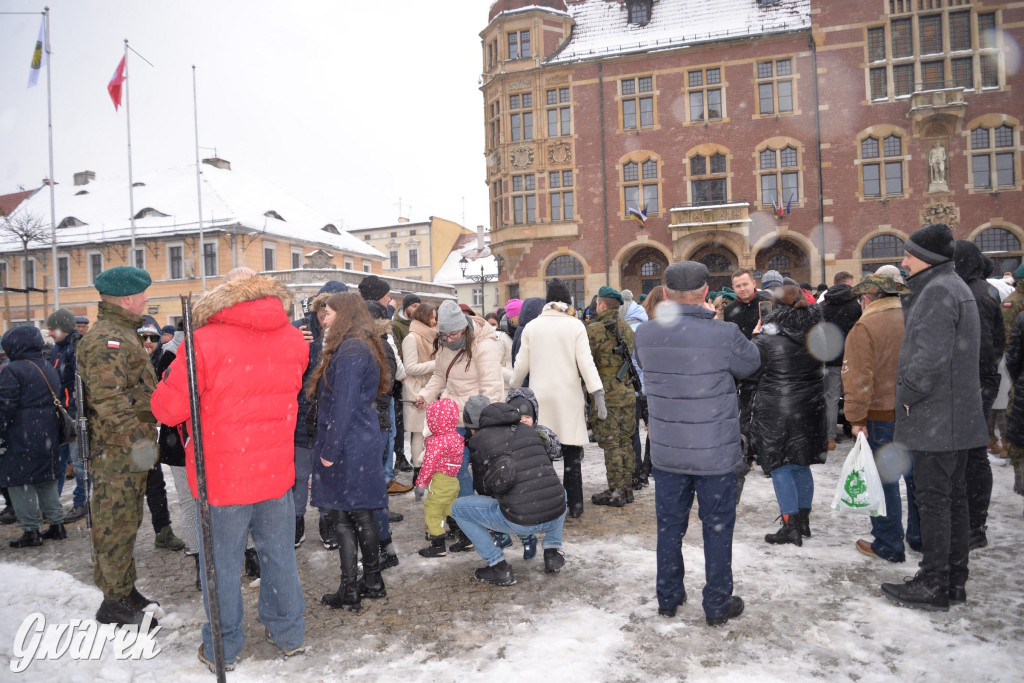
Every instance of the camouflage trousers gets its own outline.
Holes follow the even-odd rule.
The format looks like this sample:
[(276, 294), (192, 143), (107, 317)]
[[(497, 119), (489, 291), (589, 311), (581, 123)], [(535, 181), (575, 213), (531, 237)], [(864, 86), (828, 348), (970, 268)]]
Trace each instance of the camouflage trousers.
[(1014, 473), (1014, 483), (1013, 488), (1014, 492), (1024, 496), (1024, 447), (1009, 444), (1007, 455), (1011, 463)]
[(632, 436), (635, 429), (635, 405), (631, 404), (626, 406), (608, 406), (608, 416), (606, 420), (593, 419), (593, 433), (599, 445), (604, 451), (608, 485), (611, 490), (631, 487), (634, 468), (634, 454), (632, 444)]
[(136, 570), (133, 554), (137, 535), (143, 516), (143, 503), (148, 472), (107, 471), (122, 468), (104, 467), (109, 464), (100, 456), (93, 460), (90, 467), (93, 484), (91, 508), (92, 520), (92, 551), (95, 584), (102, 590), (105, 599), (116, 600), (128, 595), (135, 584)]

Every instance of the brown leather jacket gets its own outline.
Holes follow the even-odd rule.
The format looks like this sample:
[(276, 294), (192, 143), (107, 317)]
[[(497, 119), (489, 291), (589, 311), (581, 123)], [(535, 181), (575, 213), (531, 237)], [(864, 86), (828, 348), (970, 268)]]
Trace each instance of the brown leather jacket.
[(904, 331), (904, 319), (899, 297), (892, 296), (871, 302), (847, 336), (841, 374), (845, 396), (844, 409), (846, 418), (852, 425), (865, 426), (867, 421), (894, 421), (895, 392), (899, 353)]

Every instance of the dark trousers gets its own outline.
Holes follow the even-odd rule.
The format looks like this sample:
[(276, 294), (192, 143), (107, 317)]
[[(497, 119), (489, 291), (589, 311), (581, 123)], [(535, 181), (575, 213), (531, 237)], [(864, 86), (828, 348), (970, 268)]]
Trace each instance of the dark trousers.
[(374, 510), (363, 510), (345, 511), (331, 510), (327, 516), (334, 525), (339, 550), (342, 580), (346, 582), (355, 582), (357, 575), (358, 550), (362, 553), (364, 573), (372, 574), (379, 571), (379, 561), (380, 545), (378, 533), (378, 526), (374, 518)]
[(965, 475), (966, 481), (966, 491), (969, 514), (969, 526), (971, 530), (982, 529), (986, 526), (989, 505), (991, 498), (993, 479), (991, 467), (987, 452), (987, 446), (982, 446), (967, 451), (967, 459)]
[(945, 591), (950, 586), (964, 586), (968, 577), (969, 516), (967, 505), (965, 475), (968, 450), (941, 452), (913, 451), (915, 495), (920, 517), (922, 544), (922, 558), (919, 575), (928, 584)]
[(147, 474), (145, 497), (151, 516), (154, 531), (158, 533), (162, 529), (171, 524), (164, 478), (161, 466), (158, 462)]
[(563, 485), (566, 491), (567, 501), (570, 508), (577, 505), (583, 507), (583, 488), (581, 463), (583, 456), (583, 446), (562, 445), (561, 449), (563, 457)]
[(634, 481), (646, 481), (648, 477), (647, 473), (644, 469), (643, 454), (639, 431), (639, 427), (641, 419), (641, 401), (644, 397), (638, 397), (636, 408), (636, 415), (633, 435), (631, 439), (634, 456), (634, 472), (633, 477)]
[[(903, 450), (901, 446), (892, 443), (895, 423), (891, 421), (867, 421), (867, 439), (879, 467), (887, 515), (869, 517), (874, 540), (871, 546), (876, 555), (887, 560), (897, 562), (905, 561), (905, 538), (913, 546), (920, 547), (920, 521), (916, 505), (912, 463), (909, 453)], [(905, 535), (902, 519), (902, 505), (899, 480), (903, 477), (907, 489), (908, 515)]]
[(732, 543), (736, 514), (736, 500), (737, 478), (733, 472), (717, 476), (698, 476), (669, 473), (655, 467), (652, 472), (655, 480), (655, 500), (657, 523), (657, 572), (656, 589), (659, 609), (672, 609), (687, 599), (684, 583), (685, 569), (681, 545), (687, 529), (689, 517), (695, 493), (698, 501), (698, 513), (702, 523), (706, 584), (703, 590), (703, 609), (708, 618), (720, 618), (728, 612), (733, 591), (732, 564)]
[(395, 401), (395, 421), (396, 433), (394, 447), (394, 452), (396, 461), (405, 457), (404, 405), (400, 402), (403, 397), (403, 382), (395, 381), (393, 384), (393, 397)]

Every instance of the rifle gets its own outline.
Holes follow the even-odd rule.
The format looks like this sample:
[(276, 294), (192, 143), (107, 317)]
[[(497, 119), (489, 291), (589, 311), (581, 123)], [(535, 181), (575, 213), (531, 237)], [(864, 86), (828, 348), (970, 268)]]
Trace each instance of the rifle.
[(184, 344), (192, 426), (190, 437), (193, 445), (198, 494), (198, 506), (208, 600), (210, 623), (212, 633), (214, 661), (218, 683), (226, 682), (224, 655), (216, 573), (212, 553), (214, 545), (213, 541), (211, 515), (208, 497), (202, 439), (201, 420), (193, 330), (191, 296), (181, 295), (181, 300), (185, 335)]
[(640, 376), (633, 362), (633, 358), (625, 341), (620, 334), (618, 328), (618, 320), (609, 320), (604, 323), (606, 330), (613, 334), (616, 340), (616, 345), (613, 350), (614, 354), (622, 357), (623, 363), (616, 375), (616, 379), (624, 382), (635, 392), (637, 399), (637, 404), (640, 410), (640, 415), (645, 424), (649, 424), (649, 414), (647, 400), (643, 392)]
[(77, 412), (76, 421), (76, 429), (78, 445), (78, 453), (85, 471), (86, 499), (86, 515), (87, 529), (91, 529), (91, 475), (90, 468), (91, 454), (89, 444), (88, 425), (86, 413), (83, 387), (81, 378), (76, 370), (75, 377), (75, 396)]

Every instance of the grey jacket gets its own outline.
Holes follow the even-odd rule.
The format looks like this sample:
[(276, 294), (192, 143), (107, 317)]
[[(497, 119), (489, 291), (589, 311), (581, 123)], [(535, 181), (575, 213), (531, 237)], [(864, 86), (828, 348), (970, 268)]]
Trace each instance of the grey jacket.
[(754, 373), (760, 365), (760, 355), (756, 346), (747, 339), (736, 324), (714, 320), (714, 313), (696, 305), (674, 305), (674, 310), (659, 313), (658, 318), (641, 324), (635, 334), (635, 354), (643, 370), (650, 412), (651, 458), (655, 468), (678, 474), (714, 476), (735, 472), (741, 461), (741, 443), (736, 381)]
[(980, 321), (976, 302), (969, 288), (955, 272), (951, 261), (928, 268), (906, 280), (911, 292), (904, 297), (905, 331), (899, 354), (895, 402), (896, 416), (895, 439), (912, 451), (953, 451), (982, 446), (988, 443), (987, 425), (982, 413), (979, 361)]

